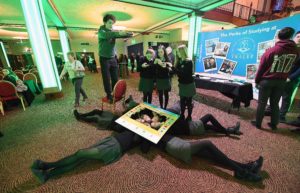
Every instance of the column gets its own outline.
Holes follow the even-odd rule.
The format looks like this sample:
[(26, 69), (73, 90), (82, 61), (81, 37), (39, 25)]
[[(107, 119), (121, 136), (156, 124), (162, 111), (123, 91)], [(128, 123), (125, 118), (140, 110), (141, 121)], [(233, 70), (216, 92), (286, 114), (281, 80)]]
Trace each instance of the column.
[(199, 32), (201, 32), (202, 22), (202, 18), (203, 17), (199, 16), (203, 14), (200, 11), (199, 13), (193, 12), (190, 17), (189, 24), (188, 42), (188, 53), (189, 57), (193, 59), (196, 54), (197, 49), (198, 37), (200, 35)]
[(1, 61), (4, 66), (2, 67), (10, 67), (10, 65), (7, 55), (3, 42), (0, 41), (0, 57)]
[(29, 34), (29, 38), (32, 48), (37, 67), (44, 90), (45, 94), (61, 92), (61, 85), (56, 65), (55, 60), (46, 22), (43, 8), (41, 0), (21, 0), (21, 3), (28, 33)]
[(59, 33), (60, 41), (62, 49), (64, 60), (65, 62), (69, 62), (68, 61), (67, 53), (71, 50), (70, 49), (68, 38), (68, 35), (66, 31), (66, 28), (58, 27), (57, 29)]

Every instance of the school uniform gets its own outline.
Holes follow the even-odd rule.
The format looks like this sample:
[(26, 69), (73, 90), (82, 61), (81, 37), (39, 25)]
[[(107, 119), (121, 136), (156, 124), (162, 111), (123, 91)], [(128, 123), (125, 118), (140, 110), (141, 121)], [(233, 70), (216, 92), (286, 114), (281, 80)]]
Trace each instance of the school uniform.
[(184, 60), (179, 63), (176, 68), (176, 72), (178, 77), (179, 87), (179, 96), (182, 97), (193, 97), (196, 93), (196, 89), (194, 80), (193, 75), (193, 62), (190, 60)]
[(157, 90), (162, 90), (169, 91), (171, 90), (171, 86), (169, 70), (168, 66), (164, 67), (163, 67), (158, 64), (156, 64), (156, 82)]
[[(155, 69), (154, 61), (152, 60), (149, 61), (146, 57), (143, 57), (141, 60), (138, 68), (140, 72), (140, 78), (139, 87), (139, 91), (144, 92), (152, 92), (154, 88)], [(145, 63), (146, 63), (150, 66), (143, 68), (141, 65)]]

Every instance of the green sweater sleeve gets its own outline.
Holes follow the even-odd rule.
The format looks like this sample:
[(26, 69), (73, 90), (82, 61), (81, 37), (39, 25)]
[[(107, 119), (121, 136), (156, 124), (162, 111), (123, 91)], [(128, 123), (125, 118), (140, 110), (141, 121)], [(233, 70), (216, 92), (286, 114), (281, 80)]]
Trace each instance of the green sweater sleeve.
[(106, 31), (103, 29), (99, 29), (98, 34), (98, 38), (101, 39), (107, 39), (118, 38), (123, 37), (119, 35), (119, 32)]

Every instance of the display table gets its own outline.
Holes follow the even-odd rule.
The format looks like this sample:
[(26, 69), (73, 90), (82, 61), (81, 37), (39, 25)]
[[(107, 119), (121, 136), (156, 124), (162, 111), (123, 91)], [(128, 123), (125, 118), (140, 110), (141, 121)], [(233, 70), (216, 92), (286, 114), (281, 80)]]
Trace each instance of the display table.
[(243, 83), (239, 82), (235, 82), (232, 80), (218, 78), (210, 77), (202, 75), (197, 74), (195, 77), (195, 83), (197, 88), (219, 91), (220, 92), (224, 95), (232, 99), (232, 108), (240, 108), (240, 102), (244, 103), (244, 106), (247, 107), (249, 106), (251, 101), (253, 98), (253, 91), (252, 84), (247, 82)]

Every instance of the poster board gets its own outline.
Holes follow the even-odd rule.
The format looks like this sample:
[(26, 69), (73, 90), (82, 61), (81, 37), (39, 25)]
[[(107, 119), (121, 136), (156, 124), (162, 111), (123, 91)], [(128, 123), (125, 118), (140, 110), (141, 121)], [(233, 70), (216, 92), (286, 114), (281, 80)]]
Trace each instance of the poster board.
[[(141, 103), (141, 104), (132, 109), (122, 116), (116, 120), (116, 124), (117, 123), (125, 127), (135, 133), (156, 144), (159, 142), (159, 141), (168, 130), (175, 122), (179, 117), (179, 115), (173, 113), (162, 109), (153, 105), (146, 103)], [(143, 123), (139, 121), (136, 117), (141, 115), (142, 110), (144, 113), (145, 111), (150, 112), (152, 112), (152, 115), (158, 116), (162, 119), (162, 123), (160, 127), (156, 129), (146, 125), (148, 123)]]
[[(226, 30), (221, 30), (209, 32), (199, 32), (198, 37), (195, 67), (195, 73), (221, 74), (225, 77), (240, 77), (239, 79), (245, 78), (247, 82), (253, 83), (253, 93), (254, 99), (258, 99), (258, 91), (255, 87), (254, 80), (255, 74), (260, 62), (261, 57), (269, 48), (274, 46), (277, 39), (277, 35), (280, 29), (288, 26), (294, 28), (296, 32), (300, 31), (300, 27), (299, 23), (300, 19), (300, 14), (295, 14), (295, 15), (281, 19), (266, 22), (255, 25), (253, 25)], [(223, 68), (230, 62), (231, 60), (232, 68)], [(211, 64), (209, 65), (209, 60)]]

